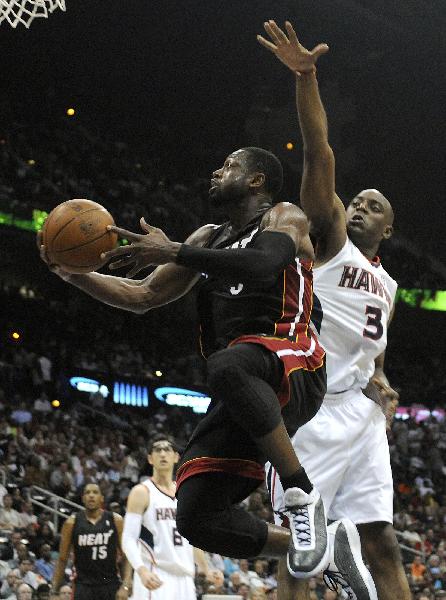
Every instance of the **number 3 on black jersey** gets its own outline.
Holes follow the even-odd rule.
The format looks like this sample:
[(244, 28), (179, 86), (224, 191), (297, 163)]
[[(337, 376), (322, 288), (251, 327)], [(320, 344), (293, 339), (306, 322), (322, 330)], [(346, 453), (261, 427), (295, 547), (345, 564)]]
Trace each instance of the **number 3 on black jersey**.
[(363, 331), (363, 336), (375, 340), (377, 340), (381, 338), (383, 334), (383, 326), (381, 322), (382, 316), (382, 310), (376, 307), (371, 306), (367, 304), (365, 312), (368, 316), (366, 326)]

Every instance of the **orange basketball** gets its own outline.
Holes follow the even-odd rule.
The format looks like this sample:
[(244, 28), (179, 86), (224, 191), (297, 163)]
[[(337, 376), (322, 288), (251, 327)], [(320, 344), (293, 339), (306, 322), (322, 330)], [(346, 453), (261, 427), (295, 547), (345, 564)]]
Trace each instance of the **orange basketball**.
[(98, 269), (106, 262), (100, 259), (101, 252), (106, 252), (116, 247), (118, 237), (115, 233), (107, 231), (106, 226), (115, 224), (113, 218), (104, 207), (97, 203), (86, 199), (74, 199), (62, 203), (52, 210), (45, 222), (42, 232), (42, 239), (50, 264), (56, 264), (68, 272), (73, 273), (88, 273)]

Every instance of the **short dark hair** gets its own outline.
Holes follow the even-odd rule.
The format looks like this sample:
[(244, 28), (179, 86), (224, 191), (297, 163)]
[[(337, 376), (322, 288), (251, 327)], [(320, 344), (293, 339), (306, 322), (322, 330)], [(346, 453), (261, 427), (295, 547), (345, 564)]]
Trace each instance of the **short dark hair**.
[(154, 444), (161, 441), (167, 441), (172, 447), (176, 452), (177, 450), (177, 445), (174, 440), (173, 437), (167, 434), (162, 433), (158, 433), (150, 440), (148, 448), (148, 454), (152, 454)]
[(246, 147), (241, 149), (247, 154), (247, 162), (248, 168), (265, 174), (265, 188), (274, 200), (281, 190), (283, 185), (283, 168), (279, 159), (271, 151), (256, 147)]
[(84, 485), (82, 488), (82, 496), (84, 496), (86, 492), (86, 488), (90, 485), (92, 485), (96, 486), (99, 490), (99, 491), (102, 495), (102, 491), (98, 483), (94, 482), (89, 482), (85, 484)]

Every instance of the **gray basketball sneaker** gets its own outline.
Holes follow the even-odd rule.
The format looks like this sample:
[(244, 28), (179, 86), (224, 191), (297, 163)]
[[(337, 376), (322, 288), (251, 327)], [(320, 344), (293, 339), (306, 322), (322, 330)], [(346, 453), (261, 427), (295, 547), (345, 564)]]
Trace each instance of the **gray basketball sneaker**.
[(323, 575), (327, 587), (340, 594), (342, 598), (350, 600), (378, 600), (375, 584), (370, 573), (362, 560), (360, 538), (356, 526), (348, 519), (343, 519), (330, 524), (328, 528), (330, 555), (329, 564)]
[(323, 571), (327, 566), (329, 559), (329, 547), (325, 511), (322, 499), (315, 487), (309, 495), (299, 488), (289, 488), (284, 495), (285, 508), (283, 512), (288, 518), (291, 537), (287, 558), (287, 563), (290, 574), (297, 578), (307, 578)]

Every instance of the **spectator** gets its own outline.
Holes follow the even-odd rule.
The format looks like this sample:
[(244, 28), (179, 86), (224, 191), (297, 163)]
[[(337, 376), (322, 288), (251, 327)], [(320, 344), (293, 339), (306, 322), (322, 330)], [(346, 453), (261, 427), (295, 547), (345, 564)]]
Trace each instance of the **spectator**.
[(59, 600), (71, 600), (72, 596), (72, 589), (70, 585), (62, 585), (59, 590)]
[(51, 474), (49, 483), (51, 488), (54, 493), (60, 496), (65, 497), (70, 497), (75, 490), (74, 481), (73, 477), (69, 471), (69, 467), (66, 461), (61, 461), (58, 466)]
[(52, 407), (47, 395), (45, 392), (42, 392), (38, 398), (34, 402), (33, 409), (35, 413), (40, 416), (44, 417), (48, 415), (52, 411)]
[(30, 423), (32, 419), (32, 413), (28, 410), (26, 402), (21, 401), (18, 409), (14, 410), (11, 415), (11, 418), (15, 423), (22, 424)]
[(249, 599), (250, 589), (249, 585), (242, 583), (239, 587), (237, 594), (242, 597), (242, 600), (247, 600)]
[(412, 582), (416, 584), (421, 583), (424, 579), (424, 575), (426, 571), (426, 566), (422, 562), (420, 555), (415, 555), (414, 559), (411, 565), (410, 573), (411, 573)]
[(42, 544), (40, 551), (40, 557), (35, 563), (35, 571), (43, 577), (47, 582), (51, 583), (54, 573), (55, 563), (52, 559), (52, 555), (51, 546), (48, 544)]
[(13, 498), (11, 494), (6, 494), (3, 498), (3, 508), (0, 509), (0, 529), (9, 530), (20, 527), (20, 518), (19, 514), (16, 510), (12, 508), (13, 504)]
[(256, 559), (254, 562), (254, 570), (256, 577), (251, 578), (251, 587), (259, 587), (265, 590), (266, 586), (267, 572), (268, 565), (268, 561), (260, 559)]
[(227, 592), (224, 579), (224, 575), (222, 571), (217, 569), (213, 569), (211, 575), (212, 579), (212, 583), (208, 585), (207, 593), (214, 595), (226, 595)]
[(50, 586), (44, 583), (39, 585), (36, 591), (36, 595), (35, 596), (36, 600), (50, 600)]
[(17, 595), (17, 600), (32, 600), (33, 593), (33, 589), (30, 585), (25, 582), (21, 583), (17, 586), (16, 597)]
[(20, 579), (25, 583), (29, 585), (33, 590), (37, 589), (39, 583), (39, 579), (33, 571), (33, 560), (30, 558), (24, 558), (19, 561), (19, 567), (14, 570), (16, 577)]
[(250, 591), (249, 597), (248, 595), (249, 600), (267, 600), (266, 592), (261, 588), (255, 588)]
[(234, 571), (230, 574), (229, 579), (228, 592), (232, 594), (236, 594), (242, 584), (241, 576), (239, 571)]
[(34, 513), (33, 503), (29, 501), (23, 501), (22, 504), (22, 508), (19, 514), (21, 527), (26, 528), (30, 524), (37, 525), (37, 517)]
[(52, 549), (54, 545), (55, 538), (54, 534), (49, 524), (50, 523), (43, 523), (37, 533), (34, 543), (38, 549), (43, 543), (49, 544)]
[(17, 557), (10, 561), (11, 568), (17, 568), (19, 565), (21, 560), (25, 560), (30, 559), (34, 560), (35, 556), (29, 551), (28, 542), (26, 539), (22, 539), (20, 543), (16, 547)]
[(2, 583), (0, 590), (0, 598), (9, 600), (16, 599), (15, 592), (19, 579), (13, 570), (10, 570), (6, 575), (6, 576)]
[(0, 482), (0, 507), (3, 507), (3, 500), (4, 496), (8, 493), (6, 488)]
[(237, 560), (232, 559), (228, 557), (223, 557), (223, 562), (224, 568), (223, 568), (225, 575), (225, 576), (230, 577), (232, 573), (240, 571), (239, 570), (239, 565)]

